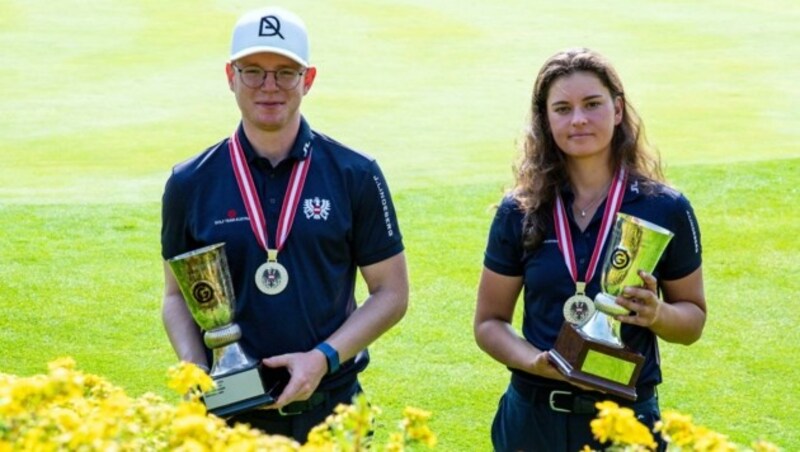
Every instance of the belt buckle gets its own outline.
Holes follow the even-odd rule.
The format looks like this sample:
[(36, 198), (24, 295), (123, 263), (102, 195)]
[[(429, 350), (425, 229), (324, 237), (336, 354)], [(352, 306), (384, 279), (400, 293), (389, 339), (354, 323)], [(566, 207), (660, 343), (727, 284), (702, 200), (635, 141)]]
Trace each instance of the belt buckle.
[(302, 411), (284, 411), (284, 410), (288, 405), (285, 406), (277, 409), (277, 411), (279, 415), (284, 417), (289, 416), (294, 416), (302, 413)]
[(570, 413), (573, 412), (569, 409), (560, 408), (555, 405), (555, 395), (563, 395), (570, 396), (573, 394), (569, 391), (557, 390), (552, 390), (549, 395), (549, 406), (551, 410), (558, 412)]

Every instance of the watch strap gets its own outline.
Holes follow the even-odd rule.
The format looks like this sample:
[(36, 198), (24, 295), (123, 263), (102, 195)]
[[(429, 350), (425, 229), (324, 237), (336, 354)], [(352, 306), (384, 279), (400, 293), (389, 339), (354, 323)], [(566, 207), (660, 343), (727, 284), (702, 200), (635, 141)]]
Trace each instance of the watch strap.
[(328, 366), (328, 375), (335, 373), (339, 369), (340, 365), (339, 355), (338, 351), (326, 342), (322, 342), (314, 348), (320, 351), (325, 355)]

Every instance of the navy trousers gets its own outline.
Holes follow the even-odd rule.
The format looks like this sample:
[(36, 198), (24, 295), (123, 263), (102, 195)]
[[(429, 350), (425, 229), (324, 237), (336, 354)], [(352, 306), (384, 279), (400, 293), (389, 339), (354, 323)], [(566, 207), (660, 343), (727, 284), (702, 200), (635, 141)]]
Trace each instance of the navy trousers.
[(276, 410), (253, 410), (236, 415), (226, 420), (231, 427), (237, 423), (245, 423), (268, 434), (275, 435), (280, 435), (292, 438), (302, 444), (307, 441), (308, 434), (312, 428), (321, 423), (332, 413), (338, 404), (353, 404), (353, 397), (362, 392), (360, 383), (356, 380), (351, 383), (334, 389), (325, 393), (325, 400), (317, 406), (297, 414), (287, 415), (282, 415)]
[[(558, 452), (579, 452), (585, 444), (596, 450), (602, 450), (603, 446), (594, 439), (591, 430), (590, 423), (597, 415), (566, 413), (552, 410), (547, 403), (538, 403), (523, 396), (510, 384), (507, 390), (500, 400), (498, 410), (493, 421), (491, 433), (494, 450), (498, 452), (515, 451)], [(631, 406), (640, 422), (652, 429), (656, 421), (660, 420), (660, 414), (657, 397), (653, 396), (646, 400), (638, 401)], [(658, 444), (662, 450), (663, 444)]]

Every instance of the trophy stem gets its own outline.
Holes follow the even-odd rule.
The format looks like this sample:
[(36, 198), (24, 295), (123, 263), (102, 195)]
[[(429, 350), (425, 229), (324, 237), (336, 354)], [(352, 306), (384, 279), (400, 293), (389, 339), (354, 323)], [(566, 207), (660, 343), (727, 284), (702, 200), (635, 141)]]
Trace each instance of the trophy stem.
[(229, 374), (241, 370), (252, 368), (257, 365), (257, 361), (247, 355), (237, 342), (241, 337), (241, 331), (238, 325), (234, 323), (230, 323), (209, 331), (204, 334), (204, 341), (207, 347), (213, 349), (213, 366), (210, 373), (212, 378)]
[(238, 341), (241, 337), (241, 330), (237, 324), (229, 323), (228, 324), (206, 331), (204, 335), (204, 342), (206, 346), (212, 349), (219, 348)]
[(600, 310), (596, 310), (590, 319), (583, 325), (578, 330), (589, 338), (613, 348), (625, 348), (621, 339), (621, 322), (609, 316)]
[(210, 372), (211, 378), (216, 378), (230, 374), (235, 372), (252, 368), (259, 364), (256, 360), (248, 356), (241, 347), (237, 341), (232, 343), (218, 348), (213, 349), (213, 366)]

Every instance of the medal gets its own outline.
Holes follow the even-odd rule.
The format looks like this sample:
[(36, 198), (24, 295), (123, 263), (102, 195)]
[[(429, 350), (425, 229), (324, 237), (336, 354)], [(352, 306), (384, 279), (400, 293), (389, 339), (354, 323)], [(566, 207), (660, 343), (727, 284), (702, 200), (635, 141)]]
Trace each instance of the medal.
[(283, 291), (287, 286), (289, 278), (286, 268), (281, 264), (277, 262), (277, 250), (268, 250), (268, 257), (267, 262), (259, 266), (255, 273), (255, 282), (257, 287), (264, 293), (268, 295), (274, 295)]
[(279, 293), (284, 290), (288, 283), (288, 273), (285, 267), (276, 261), (267, 261), (256, 269), (255, 277), (255, 281), (258, 288), (264, 293), (268, 295), (274, 295)]
[(565, 303), (563, 309), (563, 313), (566, 321), (577, 326), (581, 326), (592, 317), (595, 311), (593, 300), (584, 294), (585, 283), (578, 281), (577, 286), (576, 294), (568, 298)]
[(568, 298), (563, 307), (563, 314), (566, 321), (576, 326), (580, 326), (590, 319), (596, 310), (593, 300), (585, 295), (586, 284), (592, 280), (599, 261), (600, 254), (613, 223), (613, 219), (621, 207), (627, 176), (624, 168), (620, 168), (610, 186), (599, 234), (583, 281), (578, 280), (575, 256), (566, 212), (561, 195), (557, 194), (553, 212), (556, 229), (557, 242), (571, 277), (576, 285), (576, 293)]
[(255, 284), (260, 291), (267, 295), (275, 295), (281, 293), (287, 286), (289, 279), (288, 270), (277, 261), (278, 253), (283, 249), (291, 229), (301, 194), (311, 164), (311, 148), (306, 158), (295, 162), (279, 216), (276, 234), (276, 248), (269, 248), (268, 236), (266, 228), (266, 219), (243, 151), (240, 145), (237, 132), (234, 132), (229, 141), (229, 148), (231, 161), (241, 195), (250, 220), (251, 227), (259, 244), (267, 253), (267, 261), (258, 267), (255, 273)]

